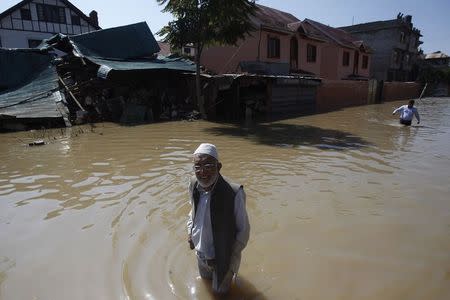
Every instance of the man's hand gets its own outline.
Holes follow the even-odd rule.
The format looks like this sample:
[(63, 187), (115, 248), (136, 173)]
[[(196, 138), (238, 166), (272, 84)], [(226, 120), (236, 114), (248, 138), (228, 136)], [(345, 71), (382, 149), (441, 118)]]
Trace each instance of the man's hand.
[(188, 241), (190, 249), (192, 250), (196, 247), (195, 246), (192, 240), (191, 235), (188, 236)]

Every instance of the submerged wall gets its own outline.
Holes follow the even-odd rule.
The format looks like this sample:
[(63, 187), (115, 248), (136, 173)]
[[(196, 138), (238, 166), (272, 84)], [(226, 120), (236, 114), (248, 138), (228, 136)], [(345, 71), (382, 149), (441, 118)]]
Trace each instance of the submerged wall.
[[(393, 101), (418, 98), (422, 90), (422, 84), (414, 82), (384, 82), (381, 91), (371, 91), (376, 94), (376, 98), (369, 102), (369, 90), (370, 86), (368, 81), (333, 80), (323, 80), (317, 90), (316, 109), (317, 112), (325, 112), (335, 110), (346, 107), (362, 105), (366, 105), (372, 103), (378, 103), (384, 101)], [(381, 88), (380, 84), (376, 85)], [(381, 93), (381, 99), (379, 96)]]
[(324, 112), (351, 106), (365, 105), (369, 102), (367, 100), (368, 96), (368, 82), (366, 81), (333, 80), (322, 80), (322, 84), (317, 89), (316, 108), (317, 112)]
[(382, 101), (393, 101), (418, 98), (422, 90), (422, 84), (414, 82), (385, 82), (384, 84), (382, 97)]

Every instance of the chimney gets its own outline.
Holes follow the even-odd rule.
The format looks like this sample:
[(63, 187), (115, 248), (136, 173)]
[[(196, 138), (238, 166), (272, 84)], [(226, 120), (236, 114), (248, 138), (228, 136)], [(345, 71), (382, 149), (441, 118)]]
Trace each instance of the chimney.
[(89, 13), (89, 17), (92, 23), (93, 24), (98, 27), (99, 26), (98, 19), (98, 13), (94, 10), (93, 10)]
[(411, 23), (412, 19), (412, 16), (410, 15), (406, 15), (405, 18), (406, 23)]

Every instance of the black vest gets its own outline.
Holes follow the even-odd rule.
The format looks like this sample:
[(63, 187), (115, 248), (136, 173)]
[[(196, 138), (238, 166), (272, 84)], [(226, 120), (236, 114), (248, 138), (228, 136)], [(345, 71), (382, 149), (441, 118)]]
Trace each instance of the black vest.
[[(234, 198), (241, 185), (235, 184), (225, 179), (220, 174), (215, 187), (211, 195), (210, 210), (211, 222), (215, 252), (216, 268), (219, 286), (228, 271), (232, 252), (232, 248), (235, 242), (236, 236), (236, 223), (234, 213)], [(197, 209), (199, 198), (199, 192), (197, 188), (197, 180), (194, 175), (191, 179), (191, 192), (192, 202), (194, 206), (194, 212), (193, 221), (195, 218), (195, 214)]]

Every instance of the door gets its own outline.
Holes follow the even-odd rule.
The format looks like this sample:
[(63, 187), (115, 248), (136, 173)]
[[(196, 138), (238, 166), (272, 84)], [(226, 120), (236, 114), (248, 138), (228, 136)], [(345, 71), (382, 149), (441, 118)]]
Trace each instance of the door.
[(290, 71), (293, 72), (297, 71), (298, 69), (298, 42), (296, 37), (292, 37), (290, 41)]
[(359, 51), (355, 51), (354, 56), (354, 66), (353, 73), (354, 75), (358, 75), (359, 65)]

